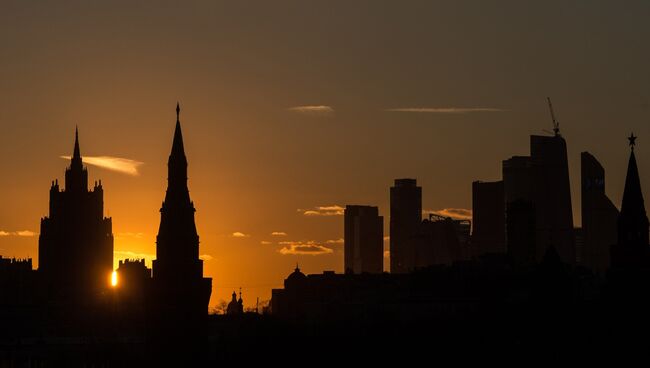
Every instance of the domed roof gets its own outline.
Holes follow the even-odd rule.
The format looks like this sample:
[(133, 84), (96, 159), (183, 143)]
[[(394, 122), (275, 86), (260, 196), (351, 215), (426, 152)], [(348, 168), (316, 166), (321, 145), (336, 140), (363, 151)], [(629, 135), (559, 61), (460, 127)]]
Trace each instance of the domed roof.
[(292, 273), (288, 276), (287, 281), (292, 282), (292, 281), (303, 280), (306, 278), (305, 274), (303, 274), (300, 270), (300, 269), (297, 264), (296, 267), (293, 273)]

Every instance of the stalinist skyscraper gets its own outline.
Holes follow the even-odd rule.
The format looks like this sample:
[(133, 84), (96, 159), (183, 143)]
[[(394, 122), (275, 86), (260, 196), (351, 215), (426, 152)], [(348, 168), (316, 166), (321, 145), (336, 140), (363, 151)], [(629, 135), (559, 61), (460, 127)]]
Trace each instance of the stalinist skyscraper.
[(49, 216), (42, 218), (39, 240), (39, 272), (48, 284), (46, 289), (51, 297), (68, 301), (92, 302), (100, 297), (110, 286), (110, 277), (113, 267), (113, 246), (112, 219), (103, 217), (103, 188), (100, 182), (95, 182), (92, 190), (88, 190), (88, 170), (83, 166), (77, 130), (75, 134), (74, 149), (70, 164), (65, 173), (65, 189), (61, 191), (58, 181), (53, 181), (50, 190)]
[(161, 221), (157, 237), (156, 258), (153, 262), (153, 278), (156, 295), (156, 301), (162, 312), (169, 317), (175, 316), (178, 322), (182, 322), (187, 319), (199, 318), (206, 315), (211, 291), (211, 278), (203, 278), (203, 261), (199, 259), (199, 238), (196, 228), (194, 217), (195, 210), (194, 205), (190, 198), (187, 183), (187, 160), (185, 155), (179, 115), (181, 108), (177, 105), (177, 119), (171, 152), (168, 162), (168, 186), (161, 210)]

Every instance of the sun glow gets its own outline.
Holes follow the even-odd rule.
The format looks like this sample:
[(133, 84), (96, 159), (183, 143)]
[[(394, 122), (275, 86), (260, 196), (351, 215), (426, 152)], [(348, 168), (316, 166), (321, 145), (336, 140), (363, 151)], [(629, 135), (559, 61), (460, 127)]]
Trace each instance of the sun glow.
[(116, 287), (118, 283), (117, 272), (115, 271), (113, 271), (111, 275), (111, 285), (114, 287)]

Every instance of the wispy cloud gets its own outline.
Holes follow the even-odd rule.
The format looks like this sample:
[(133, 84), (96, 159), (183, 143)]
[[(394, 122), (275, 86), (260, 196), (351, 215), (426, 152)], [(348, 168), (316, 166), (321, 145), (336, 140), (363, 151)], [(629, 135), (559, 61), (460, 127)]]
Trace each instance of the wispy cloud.
[(487, 107), (405, 107), (401, 108), (393, 108), (387, 109), (384, 111), (395, 112), (418, 113), (427, 113), (450, 114), (463, 114), (479, 112), (503, 112), (508, 110), (499, 108)]
[(273, 236), (287, 236), (287, 233), (282, 231), (275, 231), (270, 234)]
[(33, 237), (37, 235), (37, 233), (29, 230), (12, 231), (8, 231), (0, 230), (0, 237), (14, 236), (25, 237)]
[(231, 237), (238, 238), (246, 238), (251, 237), (249, 236), (251, 235), (240, 232), (233, 232), (231, 235)]
[(330, 254), (334, 252), (331, 248), (328, 248), (324, 246), (312, 241), (306, 242), (282, 242), (279, 244), (287, 244), (282, 248), (277, 251), (283, 255), (312, 255), (314, 256), (319, 255)]
[[(144, 163), (139, 161), (123, 158), (108, 156), (83, 156), (82, 158), (84, 163), (109, 170), (114, 171), (133, 176), (139, 175), (138, 168)], [(61, 158), (71, 160), (71, 156), (60, 156)]]
[(338, 244), (336, 245), (344, 244), (344, 240), (343, 238), (339, 238), (339, 239), (332, 240), (328, 240), (324, 243), (329, 244)]
[(339, 216), (344, 214), (344, 208), (340, 206), (336, 205), (332, 205), (328, 206), (319, 206), (312, 209), (298, 209), (297, 211), (302, 213), (306, 216)]
[(306, 105), (302, 106), (296, 106), (288, 108), (288, 110), (294, 112), (303, 114), (316, 115), (328, 115), (333, 113), (335, 111), (332, 107), (325, 105)]
[(210, 261), (214, 259), (215, 258), (208, 254), (204, 254), (199, 256), (200, 259), (206, 261)]
[(261, 241), (260, 244), (265, 245), (269, 245), (273, 243), (270, 241)]
[(446, 217), (450, 217), (456, 219), (472, 219), (472, 209), (454, 208), (444, 208), (446, 209), (434, 210), (424, 210), (422, 214), (426, 216), (429, 214), (434, 214)]

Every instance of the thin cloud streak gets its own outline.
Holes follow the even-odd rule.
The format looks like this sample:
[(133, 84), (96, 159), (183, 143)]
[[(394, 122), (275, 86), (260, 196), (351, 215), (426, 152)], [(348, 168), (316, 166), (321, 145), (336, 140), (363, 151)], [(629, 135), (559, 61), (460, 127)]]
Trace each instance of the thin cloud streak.
[(332, 205), (328, 206), (319, 206), (312, 209), (304, 210), (306, 209), (298, 209), (297, 212), (302, 212), (306, 216), (339, 216), (344, 214), (344, 208), (340, 206), (336, 205)]
[(479, 112), (504, 112), (508, 110), (498, 108), (486, 107), (464, 107), (466, 108), (458, 107), (406, 107), (404, 108), (395, 108), (387, 109), (384, 111), (393, 112), (420, 113), (427, 113), (450, 114), (463, 114)]
[(232, 233), (231, 237), (238, 238), (247, 238), (251, 235), (240, 232), (235, 232), (233, 233)]
[[(123, 158), (108, 156), (83, 156), (82, 159), (84, 163), (117, 172), (133, 176), (139, 176), (138, 167), (145, 163), (139, 161)], [(70, 160), (71, 156), (60, 156), (60, 158)]]
[(325, 105), (307, 105), (303, 106), (297, 106), (291, 107), (287, 109), (289, 111), (303, 114), (318, 115), (327, 115), (333, 113), (334, 109), (332, 107)]
[(287, 236), (287, 233), (282, 231), (275, 231), (270, 234), (273, 236)]
[(33, 237), (37, 235), (38, 233), (28, 230), (12, 231), (8, 231), (0, 230), (0, 237), (14, 236), (25, 237)]
[(280, 244), (287, 244), (282, 248), (277, 251), (283, 255), (310, 255), (314, 256), (327, 254), (331, 254), (335, 251), (322, 245), (316, 243), (312, 241), (307, 242), (280, 242)]

